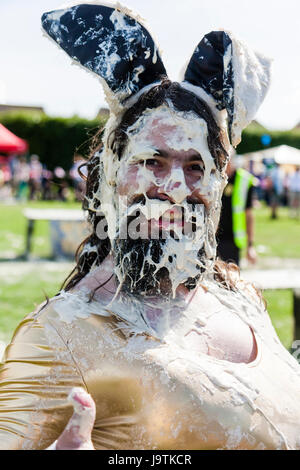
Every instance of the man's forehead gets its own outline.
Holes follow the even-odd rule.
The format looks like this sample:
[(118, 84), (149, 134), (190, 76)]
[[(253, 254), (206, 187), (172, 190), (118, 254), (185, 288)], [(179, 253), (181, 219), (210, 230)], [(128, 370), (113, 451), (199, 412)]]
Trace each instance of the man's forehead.
[(131, 149), (136, 146), (140, 147), (143, 142), (145, 146), (149, 146), (162, 150), (167, 148), (187, 151), (193, 149), (198, 152), (204, 149), (208, 152), (207, 139), (207, 125), (205, 121), (197, 116), (193, 113), (184, 113), (176, 111), (165, 106), (152, 110), (147, 110), (138, 120), (135, 124), (128, 129), (128, 145)]

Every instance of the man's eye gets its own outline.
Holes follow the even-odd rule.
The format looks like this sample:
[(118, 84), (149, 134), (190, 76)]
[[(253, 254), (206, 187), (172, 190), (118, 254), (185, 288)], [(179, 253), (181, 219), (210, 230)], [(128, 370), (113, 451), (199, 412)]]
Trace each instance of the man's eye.
[(148, 159), (145, 161), (145, 165), (151, 167), (157, 167), (159, 165), (159, 161), (156, 159), (150, 159), (152, 158)]
[(203, 165), (199, 164), (195, 164), (197, 163), (190, 165), (189, 168), (190, 171), (200, 172), (203, 173), (204, 171)]

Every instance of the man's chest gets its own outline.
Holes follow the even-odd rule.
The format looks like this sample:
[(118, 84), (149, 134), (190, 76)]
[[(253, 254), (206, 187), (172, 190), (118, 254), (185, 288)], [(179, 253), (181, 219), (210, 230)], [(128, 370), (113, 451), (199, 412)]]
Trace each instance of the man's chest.
[[(159, 333), (161, 338), (165, 338), (171, 344), (175, 344), (195, 354), (205, 354), (223, 360), (239, 363), (248, 363), (253, 361), (257, 354), (257, 347), (255, 338), (251, 328), (239, 315), (239, 306), (237, 302), (236, 308), (229, 308), (227, 304), (222, 304), (214, 295), (203, 292), (201, 288), (196, 294), (189, 303), (181, 308), (176, 305), (172, 308), (168, 308), (164, 309), (160, 308), (145, 310), (145, 317), (154, 321), (153, 328)], [(160, 332), (161, 326), (167, 330), (166, 335)], [(176, 319), (172, 318), (173, 314)]]

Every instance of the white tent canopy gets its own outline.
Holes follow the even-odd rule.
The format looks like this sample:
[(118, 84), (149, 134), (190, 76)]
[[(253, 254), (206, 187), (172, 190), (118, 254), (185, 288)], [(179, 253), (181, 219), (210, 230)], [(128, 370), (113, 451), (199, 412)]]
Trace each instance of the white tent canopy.
[(274, 159), (275, 162), (279, 164), (296, 165), (300, 165), (300, 150), (294, 147), (285, 145), (278, 146), (259, 151), (255, 152), (247, 153), (242, 156), (245, 157), (249, 160), (260, 162), (264, 159)]

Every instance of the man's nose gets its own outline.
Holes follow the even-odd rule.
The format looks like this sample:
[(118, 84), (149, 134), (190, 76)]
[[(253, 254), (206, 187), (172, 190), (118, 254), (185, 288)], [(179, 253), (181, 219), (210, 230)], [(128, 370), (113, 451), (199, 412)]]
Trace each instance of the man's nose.
[(161, 190), (171, 198), (174, 203), (182, 203), (187, 197), (191, 193), (190, 189), (186, 185), (185, 177), (183, 169), (179, 167), (171, 169), (170, 173), (167, 178), (162, 187)]

